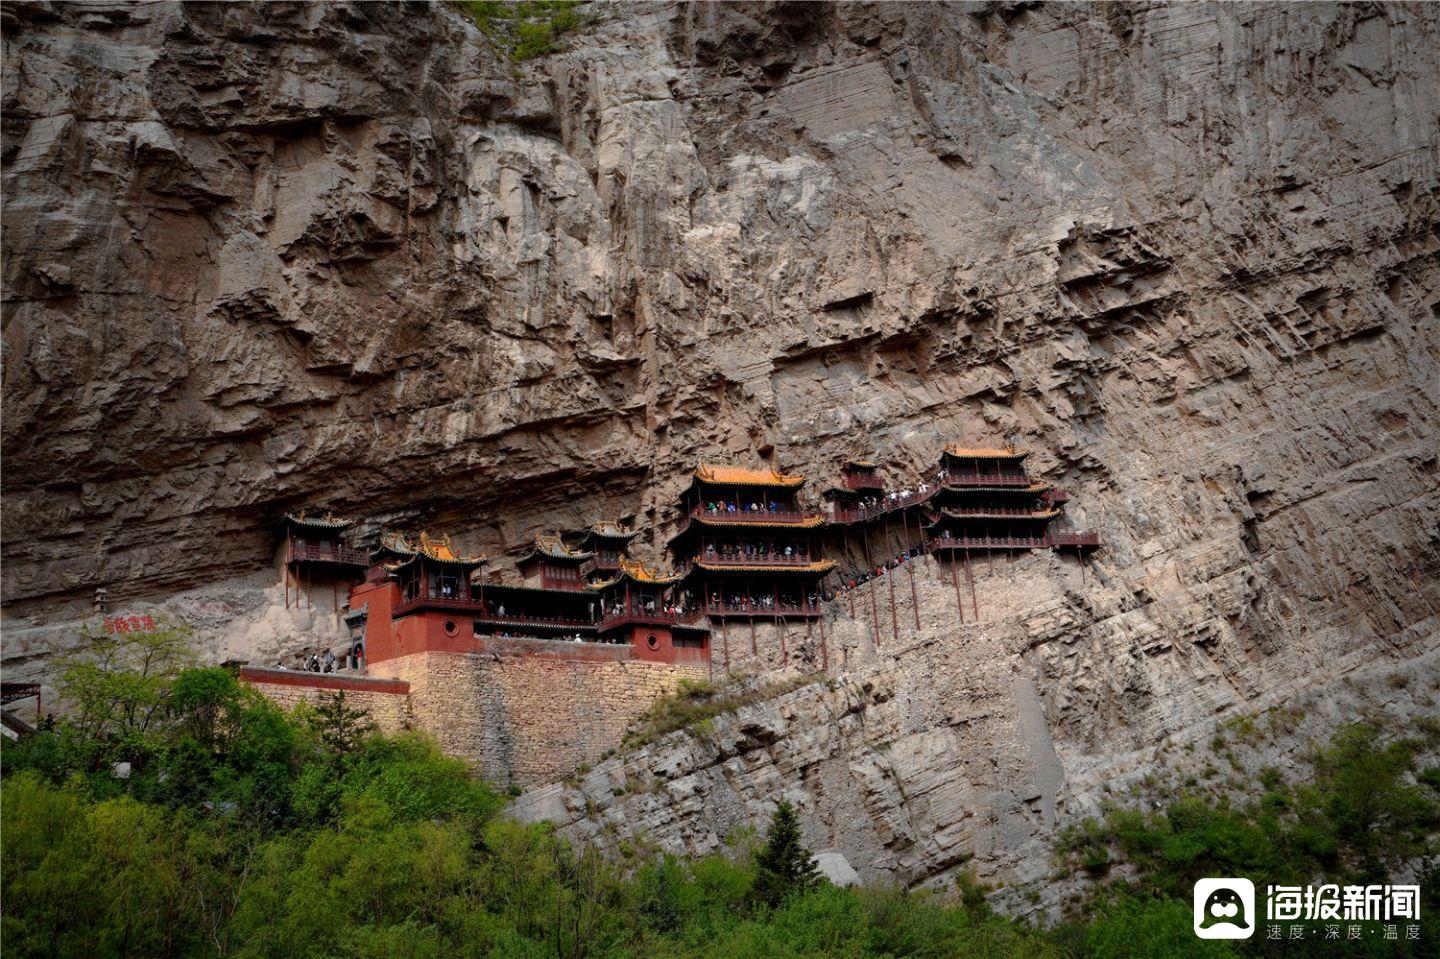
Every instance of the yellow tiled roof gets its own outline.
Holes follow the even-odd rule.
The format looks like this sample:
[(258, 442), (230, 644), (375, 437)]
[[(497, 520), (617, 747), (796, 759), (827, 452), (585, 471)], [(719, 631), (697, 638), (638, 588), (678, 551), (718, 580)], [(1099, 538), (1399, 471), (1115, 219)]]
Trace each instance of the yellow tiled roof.
[(348, 528), (354, 524), (354, 520), (337, 517), (328, 512), (322, 516), (307, 516), (303, 510), (297, 514), (285, 513), (283, 518), (297, 525), (304, 525), (324, 528), (341, 529)]
[(759, 470), (733, 466), (702, 463), (695, 471), (694, 476), (704, 482), (723, 485), (770, 486), (793, 488), (801, 486), (806, 481), (803, 476), (784, 474), (772, 469)]
[(536, 536), (533, 547), (530, 552), (521, 557), (522, 561), (538, 554), (551, 558), (566, 560), (585, 560), (594, 556), (593, 552), (571, 550), (565, 546), (559, 536)]
[(644, 582), (662, 584), (667, 584), (679, 581), (682, 577), (675, 573), (658, 573), (649, 569), (641, 562), (623, 558), (618, 561), (622, 571), (638, 582)]
[(421, 555), (436, 561), (463, 564), (477, 564), (484, 561), (484, 556), (462, 556), (455, 553), (449, 535), (437, 538), (425, 532), (420, 533), (417, 542), (412, 543), (401, 532), (387, 531), (381, 534), (381, 544), (383, 548), (404, 555)]

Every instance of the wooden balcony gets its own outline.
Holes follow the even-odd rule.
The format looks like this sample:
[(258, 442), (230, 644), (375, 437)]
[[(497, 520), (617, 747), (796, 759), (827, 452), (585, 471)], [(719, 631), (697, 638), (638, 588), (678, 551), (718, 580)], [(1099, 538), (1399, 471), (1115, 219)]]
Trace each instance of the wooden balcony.
[(322, 546), (314, 544), (291, 544), (289, 562), (313, 562), (368, 567), (370, 563), (369, 553), (342, 545)]
[(852, 490), (883, 490), (885, 484), (883, 478), (875, 475), (854, 474), (843, 476), (843, 487)]
[(672, 627), (682, 622), (679, 612), (667, 612), (658, 608), (652, 612), (648, 612), (641, 605), (633, 603), (618, 611), (606, 610), (599, 625), (599, 631), (603, 633), (618, 626), (627, 625), (642, 625), (664, 627)]
[(1099, 534), (1092, 532), (1078, 532), (1067, 531), (1048, 533), (1046, 537), (1047, 545), (1056, 548), (1094, 549), (1100, 547), (1101, 543)]
[(1047, 520), (1053, 518), (1050, 511), (1044, 510), (1039, 511), (1027, 508), (979, 507), (967, 507), (959, 508), (947, 507), (942, 511), (949, 516), (984, 518), (1015, 518), (1041, 520)]
[(420, 609), (439, 609), (471, 614), (478, 614), (483, 612), (484, 607), (479, 600), (466, 598), (421, 595), (404, 600), (393, 608), (392, 617), (398, 617)]
[(953, 486), (985, 486), (1026, 487), (1032, 485), (1034, 481), (1025, 474), (961, 472), (951, 471), (946, 474), (946, 484)]
[(951, 551), (955, 550), (986, 551), (1033, 549), (1046, 548), (1049, 544), (1046, 536), (1034, 537), (967, 537), (963, 538), (937, 537), (930, 540), (928, 545), (931, 551)]
[(689, 516), (715, 522), (786, 524), (798, 524), (826, 518), (823, 512), (808, 510), (782, 510), (772, 511), (765, 509), (751, 511), (745, 510), (730, 511), (726, 510), (712, 510), (702, 507), (695, 507)]
[(755, 618), (814, 618), (822, 615), (821, 605), (808, 603), (794, 604), (773, 604), (766, 606), (756, 603), (712, 603), (705, 604), (704, 611), (706, 615), (718, 618), (732, 617)]
[(921, 491), (914, 492), (909, 495), (893, 499), (885, 498), (873, 506), (854, 509), (836, 508), (832, 510), (832, 521), (842, 523), (860, 523), (882, 518), (891, 513), (925, 503), (935, 495), (938, 486)]
[(507, 613), (503, 615), (493, 612), (475, 614), (474, 619), (477, 626), (481, 624), (498, 627), (508, 626), (586, 631), (594, 631), (597, 625), (593, 620), (567, 618), (555, 616), (534, 616)]
[(803, 568), (819, 560), (808, 555), (793, 555), (788, 557), (774, 554), (758, 555), (725, 555), (717, 553), (706, 553), (696, 557), (694, 562), (720, 566), (740, 566), (759, 570), (779, 568)]

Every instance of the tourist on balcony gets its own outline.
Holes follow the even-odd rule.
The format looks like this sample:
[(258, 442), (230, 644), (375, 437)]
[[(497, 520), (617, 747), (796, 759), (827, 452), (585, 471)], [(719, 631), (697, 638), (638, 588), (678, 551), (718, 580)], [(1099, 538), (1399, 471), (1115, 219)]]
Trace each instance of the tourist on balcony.
[(337, 658), (334, 654), (333, 650), (327, 648), (325, 654), (323, 665), (323, 673), (331, 673), (335, 672), (335, 665)]

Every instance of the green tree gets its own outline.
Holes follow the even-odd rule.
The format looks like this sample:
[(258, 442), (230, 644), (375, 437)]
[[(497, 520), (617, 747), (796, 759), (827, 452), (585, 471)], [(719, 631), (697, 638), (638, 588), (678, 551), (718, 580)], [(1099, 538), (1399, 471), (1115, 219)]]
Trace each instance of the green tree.
[(334, 694), (322, 695), (318, 705), (307, 716), (308, 725), (318, 737), (320, 742), (334, 757), (345, 758), (352, 756), (362, 739), (376, 730), (366, 711), (348, 705), (343, 688)]
[(183, 669), (194, 661), (191, 630), (182, 624), (162, 621), (158, 630), (115, 633), (101, 633), (86, 629), (84, 649), (63, 663), (60, 688), (64, 698), (74, 704), (72, 721), (85, 735), (97, 740), (123, 741), (148, 734), (153, 724), (163, 718), (170, 686)]
[(793, 806), (787, 801), (782, 800), (776, 809), (764, 845), (756, 854), (756, 877), (753, 890), (756, 899), (773, 908), (777, 906), (792, 894), (808, 890), (820, 884), (820, 877), (814, 863), (814, 856), (802, 845), (798, 817)]

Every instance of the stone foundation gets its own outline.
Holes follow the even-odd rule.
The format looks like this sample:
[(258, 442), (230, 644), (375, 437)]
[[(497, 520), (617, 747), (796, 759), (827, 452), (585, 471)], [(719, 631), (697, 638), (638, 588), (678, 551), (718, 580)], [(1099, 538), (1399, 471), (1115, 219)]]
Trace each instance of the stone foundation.
[(422, 652), (374, 664), (368, 677), (353, 677), (245, 667), (240, 677), (286, 708), (302, 701), (317, 704), (322, 694), (344, 688), (348, 699), (369, 712), (382, 732), (414, 727), (432, 734), (445, 752), (476, 763), (486, 779), (498, 785), (531, 785), (568, 778), (583, 764), (592, 764), (619, 745), (625, 730), (658, 698), (675, 690), (681, 679), (706, 679), (709, 669), (703, 666), (681, 666), (630, 660), (628, 647), (489, 638), (478, 653)]
[(410, 685), (398, 680), (252, 667), (241, 668), (240, 677), (286, 710), (301, 702), (318, 705), (322, 696), (344, 690), (347, 702), (354, 707), (365, 710), (382, 732), (393, 733), (409, 726)]
[(497, 784), (530, 785), (569, 777), (583, 764), (592, 764), (620, 743), (623, 733), (657, 698), (675, 690), (682, 678), (705, 679), (707, 668), (669, 665), (598, 656), (595, 650), (623, 652), (621, 647), (582, 648), (570, 655), (546, 649), (556, 644), (521, 640), (489, 640), (483, 652), (464, 654), (423, 652), (376, 664), (373, 672), (409, 682), (415, 727), (431, 731), (445, 751), (477, 762), (485, 778)]

